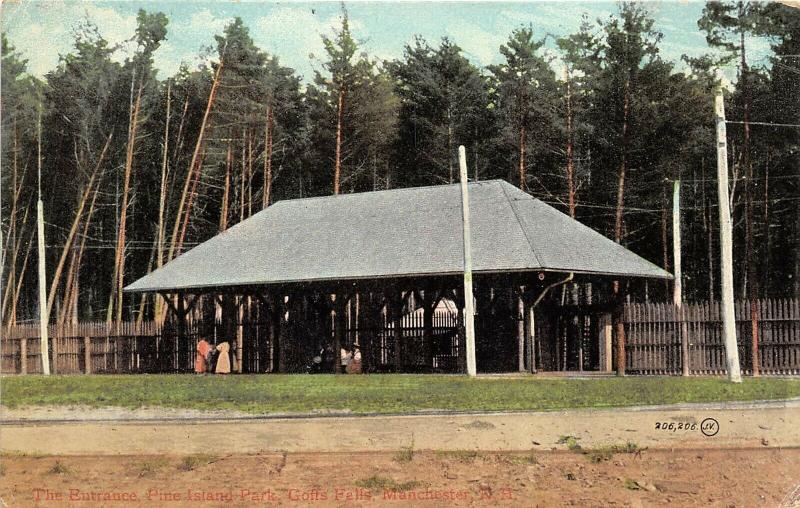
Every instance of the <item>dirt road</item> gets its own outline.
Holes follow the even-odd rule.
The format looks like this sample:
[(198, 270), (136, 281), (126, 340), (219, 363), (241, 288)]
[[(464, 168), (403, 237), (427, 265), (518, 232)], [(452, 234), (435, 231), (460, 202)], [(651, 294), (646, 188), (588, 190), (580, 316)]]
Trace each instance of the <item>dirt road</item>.
[(800, 508), (800, 400), (777, 402), (520, 413), (361, 416), (244, 418), (239, 414), (150, 409), (141, 410), (66, 408), (2, 409), (0, 480), (0, 503), (4, 506), (307, 506), (583, 506), (766, 506)]
[[(517, 413), (257, 419), (233, 420), (199, 418), (156, 421), (48, 422), (43, 419), (33, 423), (13, 419), (15, 412), (3, 412), (4, 425), (0, 431), (0, 446), (4, 452), (41, 453), (51, 455), (82, 455), (154, 454), (290, 452), (393, 451), (412, 445), (419, 450), (467, 450), (500, 451), (552, 450), (561, 437), (574, 436), (583, 447), (596, 447), (604, 444), (632, 442), (648, 448), (686, 449), (724, 447), (800, 447), (800, 400), (786, 402), (693, 405), (659, 408), (638, 408)], [(207, 439), (209, 435), (227, 436), (224, 440)]]
[(14, 457), (4, 461), (0, 498), (10, 507), (113, 506), (192, 507), (312, 506), (316, 507), (479, 506), (550, 507), (570, 506), (771, 507), (795, 507), (791, 492), (800, 482), (800, 450), (759, 449), (751, 450), (647, 450), (639, 454), (618, 454), (596, 463), (586, 455), (570, 452), (531, 452), (508, 454), (487, 452), (453, 453), (419, 452), (399, 455), (395, 453), (275, 454), (199, 456), (124, 456)]

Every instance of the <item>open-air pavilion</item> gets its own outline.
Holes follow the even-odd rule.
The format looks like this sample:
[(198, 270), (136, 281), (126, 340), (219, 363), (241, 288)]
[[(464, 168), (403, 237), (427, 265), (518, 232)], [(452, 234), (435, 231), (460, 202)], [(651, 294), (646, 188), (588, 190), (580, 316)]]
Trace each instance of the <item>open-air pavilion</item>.
[[(175, 340), (161, 343), (176, 370), (190, 370), (198, 335), (213, 343), (230, 341), (235, 372), (301, 372), (319, 350), (358, 343), (366, 372), (464, 372), (466, 367), (463, 327), (463, 247), (461, 191), (457, 184), (280, 201), (195, 247), (125, 288), (126, 292), (159, 292), (168, 301)], [(561, 370), (611, 370), (616, 353), (612, 349), (612, 319), (618, 319), (622, 296), (611, 297), (611, 282), (647, 278), (671, 278), (670, 274), (570, 217), (501, 180), (469, 183), (477, 364), (478, 372)], [(574, 287), (582, 288), (580, 298), (573, 297)], [(440, 305), (443, 300), (455, 301), (454, 305)], [(419, 319), (403, 318), (413, 312)]]

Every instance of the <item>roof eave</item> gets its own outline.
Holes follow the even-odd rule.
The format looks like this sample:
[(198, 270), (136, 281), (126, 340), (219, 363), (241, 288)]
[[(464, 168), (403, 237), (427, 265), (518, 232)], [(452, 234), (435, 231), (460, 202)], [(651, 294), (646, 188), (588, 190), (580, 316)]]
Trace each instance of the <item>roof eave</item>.
[[(463, 275), (463, 271), (452, 271), (448, 272), (427, 272), (381, 275), (373, 275), (351, 276), (344, 278), (287, 279), (283, 280), (237, 282), (208, 285), (154, 286), (137, 288), (135, 283), (123, 288), (124, 293), (136, 293), (182, 291), (189, 291), (214, 288), (236, 288), (260, 286), (274, 286), (294, 284), (335, 283), (345, 283), (367, 280), (377, 280), (402, 279), (422, 277), (450, 277)], [(474, 270), (473, 274), (480, 275), (506, 274), (539, 272), (554, 273), (571, 273), (579, 275), (626, 278), (672, 280), (675, 276), (661, 269), (661, 274), (638, 273), (632, 272), (605, 272), (586, 270), (539, 267), (508, 270), (501, 269), (491, 270)]]

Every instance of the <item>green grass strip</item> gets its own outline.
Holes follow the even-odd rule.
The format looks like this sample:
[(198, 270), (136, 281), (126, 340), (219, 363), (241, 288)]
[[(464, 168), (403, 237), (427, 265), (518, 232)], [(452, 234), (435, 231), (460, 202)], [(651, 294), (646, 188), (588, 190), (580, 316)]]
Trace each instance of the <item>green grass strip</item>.
[(457, 376), (420, 375), (233, 375), (229, 376), (149, 375), (33, 376), (2, 377), (2, 403), (8, 407), (51, 405), (84, 405), (92, 407), (158, 407), (208, 410), (233, 409), (255, 414), (322, 411), (348, 411), (356, 413), (389, 413), (427, 410), (490, 411), (547, 410), (569, 408), (595, 408), (688, 403), (787, 399), (800, 396), (800, 380), (780, 378), (746, 378), (742, 384), (732, 384), (721, 378), (641, 377), (585, 379), (511, 378), (469, 378)]

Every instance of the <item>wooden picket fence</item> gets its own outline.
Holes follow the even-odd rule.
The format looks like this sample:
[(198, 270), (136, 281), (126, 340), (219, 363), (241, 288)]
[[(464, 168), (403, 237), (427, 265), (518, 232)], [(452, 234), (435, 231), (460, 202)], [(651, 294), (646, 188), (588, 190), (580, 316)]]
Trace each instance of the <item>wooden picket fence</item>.
[[(101, 322), (49, 327), (51, 371), (58, 374), (106, 373), (187, 372), (193, 368), (194, 343), (199, 335), (221, 338), (221, 324), (215, 322), (210, 329), (202, 329), (201, 322), (187, 325), (184, 345), (178, 345), (174, 329), (158, 327), (154, 322), (128, 322), (112, 325)], [(688, 356), (690, 375), (723, 375), (726, 371), (719, 302), (687, 303), (679, 308), (669, 304), (626, 304), (623, 315), (626, 332), (626, 373), (644, 375), (680, 375), (683, 371), (683, 357)], [(758, 324), (760, 373), (770, 375), (800, 375), (800, 299), (762, 299), (757, 302), (760, 318)], [(433, 344), (424, 344), (421, 316), (409, 315), (403, 322), (404, 370), (456, 372), (462, 351), (455, 316), (436, 314), (432, 334)], [(0, 374), (41, 374), (41, 357), (38, 325), (21, 324), (4, 331), (0, 346)], [(345, 343), (355, 342), (356, 334), (361, 335), (362, 348), (369, 348), (376, 370), (392, 370), (394, 351), (393, 329), (388, 322), (376, 329), (366, 330), (348, 329)], [(271, 348), (264, 336), (263, 323), (240, 323), (245, 351), (243, 362), (245, 372), (267, 372), (272, 370)], [(740, 363), (743, 374), (752, 374), (750, 302), (737, 302), (735, 307)], [(688, 344), (688, 355), (683, 354), (683, 336)], [(263, 358), (253, 356), (256, 350), (263, 353)]]
[[(60, 326), (52, 325), (48, 327), (51, 372), (59, 374), (88, 373), (128, 373), (145, 372), (151, 370), (147, 362), (148, 352), (152, 346), (157, 347), (162, 335), (161, 330), (154, 322), (126, 322), (110, 326), (103, 322), (86, 322)], [(11, 327), (0, 343), (0, 373), (11, 373), (34, 374), (42, 372), (40, 330), (38, 325), (22, 324)]]
[[(726, 373), (726, 357), (722, 331), (720, 302), (686, 303), (679, 308), (670, 304), (626, 304), (624, 311), (626, 334), (626, 373), (638, 374), (680, 375), (683, 370), (682, 337), (687, 337), (688, 349), (689, 373), (693, 375), (721, 375)], [(758, 328), (758, 356), (761, 374), (774, 375), (800, 375), (800, 298), (789, 299), (765, 299), (757, 301), (759, 315)], [(753, 374), (751, 306), (749, 301), (737, 301), (735, 305), (737, 337), (741, 370), (745, 374)]]

